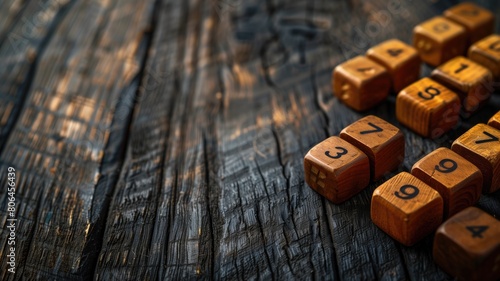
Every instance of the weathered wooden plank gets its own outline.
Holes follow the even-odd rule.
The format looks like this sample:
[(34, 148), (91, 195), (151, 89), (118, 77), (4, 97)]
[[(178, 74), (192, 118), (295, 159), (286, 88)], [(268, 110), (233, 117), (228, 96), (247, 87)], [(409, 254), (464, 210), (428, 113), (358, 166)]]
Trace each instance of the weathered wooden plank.
[[(158, 0), (152, 13), (153, 1), (110, 1), (75, 1), (53, 34), (41, 36), (42, 41), (5, 56), (20, 71), (3, 70), (10, 84), (9, 93), (29, 93), (8, 100), (18, 102), (11, 108), (19, 108), (26, 101), (17, 123), (18, 114), (0, 110), (0, 130), (0, 148), (8, 133), (12, 132), (0, 157), (1, 171), (12, 165), (18, 169), (19, 272), (10, 279), (182, 279), (358, 279), (435, 280), (450, 279), (431, 261), (432, 236), (412, 247), (400, 246), (370, 222), (370, 196), (381, 180), (343, 204), (335, 205), (325, 200), (304, 184), (302, 158), (310, 147), (364, 115), (375, 114), (397, 125), (394, 112), (394, 96), (369, 112), (355, 113), (332, 96), (330, 74), (335, 65), (364, 51), (378, 42), (395, 37), (409, 42), (413, 26), (452, 5), (456, 1), (309, 1), (263, 0), (246, 1)], [(407, 147), (402, 170), (409, 170), (415, 161), (437, 147), (445, 146), (473, 124), (484, 121), (500, 107), (500, 96), (495, 96), (488, 107), (439, 140), (423, 139), (404, 127)], [(482, 197), (478, 205), (495, 216), (500, 216), (500, 193)], [(28, 59), (33, 47), (42, 55), (36, 64)], [(0, 251), (3, 275), (7, 250), (4, 242)], [(499, 4), (479, 1), (500, 15)], [(1, 205), (0, 217), (5, 225), (6, 205)], [(15, 85), (27, 77), (30, 85), (19, 88)], [(153, 33), (152, 42), (143, 37), (146, 28)], [(6, 174), (1, 174), (0, 185), (6, 186)], [(35, 13), (27, 7), (17, 15)], [(3, 188), (0, 192), (1, 203), (7, 201)], [(2, 228), (0, 237), (6, 238), (7, 232)], [(424, 75), (429, 73), (430, 67), (424, 67)], [(145, 70), (142, 61), (147, 52)]]
[[(0, 152), (2, 151), (8, 136), (23, 104), (32, 81), (34, 72), (36, 59), (39, 55), (52, 35), (51, 30), (59, 24), (61, 18), (64, 14), (66, 8), (72, 3), (68, 0), (54, 0), (50, 1), (31, 1), (27, 4), (22, 1), (6, 1), (1, 3), (2, 14), (4, 13), (5, 17), (1, 17), (2, 22), (5, 26), (0, 23), (3, 31), (0, 31), (0, 79), (3, 83), (0, 83)], [(22, 9), (22, 5), (27, 6)]]
[(5, 37), (11, 27), (12, 27), (23, 8), (26, 4), (26, 0), (7, 0), (0, 2), (0, 43), (5, 40)]
[[(185, 107), (186, 99), (183, 104), (177, 102), (182, 68), (176, 65), (185, 65), (184, 59), (188, 56), (185, 52), (186, 28), (186, 18), (189, 5), (185, 5), (179, 1), (161, 1), (159, 8), (158, 19), (150, 52), (150, 59), (145, 70), (143, 86), (140, 92), (140, 97), (130, 130), (130, 140), (127, 150), (127, 156), (122, 174), (111, 203), (102, 248), (99, 255), (95, 278), (104, 280), (115, 279), (155, 279), (165, 263), (166, 256), (162, 255), (168, 245), (165, 240), (169, 237), (167, 230), (174, 215), (171, 209), (177, 181), (175, 168), (172, 175), (166, 175), (164, 165), (177, 165), (178, 160), (172, 156), (169, 164), (166, 159), (168, 141), (172, 134), (180, 134), (182, 131), (172, 132), (171, 120), (176, 106)], [(162, 227), (155, 229), (156, 224)]]
[[(2, 170), (9, 166), (15, 167), (19, 179), (16, 196), (18, 225), (16, 247), (18, 256), (16, 274), (7, 276), (7, 270), (2, 270), (3, 280), (8, 277), (18, 279), (87, 279), (92, 276), (107, 214), (107, 206), (120, 169), (120, 158), (123, 153), (120, 143), (126, 142), (126, 131), (138, 82), (134, 77), (139, 74), (146, 49), (140, 45), (145, 42), (143, 36), (151, 19), (153, 1), (80, 1), (74, 5), (55, 32), (54, 36), (40, 58), (21, 116), (8, 140), (0, 159)], [(6, 269), (6, 244), (2, 244), (0, 265)], [(0, 180), (2, 186), (6, 186), (6, 173), (2, 173)], [(0, 215), (3, 221), (6, 216), (6, 208), (2, 208)], [(2, 203), (7, 195), (2, 188)], [(107, 145), (109, 139), (113, 144)]]
[[(213, 164), (215, 153), (212, 149), (215, 136), (209, 125), (211, 111), (216, 111), (215, 106), (219, 103), (215, 92), (217, 72), (213, 66), (214, 50), (215, 14), (211, 5), (203, 1), (191, 1), (182, 4), (177, 1), (165, 1), (162, 5), (154, 41), (150, 63), (145, 76), (156, 76), (159, 80), (147, 80), (145, 84), (157, 82), (159, 86), (146, 88), (133, 123), (128, 156), (125, 165), (130, 174), (124, 174), (113, 199), (107, 228), (95, 278), (106, 279), (113, 278), (174, 279), (212, 276), (213, 258), (212, 218), (208, 202), (212, 196), (209, 191), (209, 183), (215, 181), (207, 175), (214, 169), (208, 166), (208, 161)], [(146, 137), (149, 141), (145, 149), (141, 141)], [(143, 165), (152, 161), (159, 165)], [(170, 38), (178, 39), (164, 44)]]

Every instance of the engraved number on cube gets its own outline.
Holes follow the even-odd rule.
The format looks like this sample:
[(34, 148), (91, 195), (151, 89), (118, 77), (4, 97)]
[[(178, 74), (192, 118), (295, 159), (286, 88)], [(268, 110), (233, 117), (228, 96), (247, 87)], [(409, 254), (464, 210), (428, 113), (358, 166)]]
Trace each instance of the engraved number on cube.
[(325, 186), (324, 180), (326, 177), (326, 175), (322, 172), (318, 171), (320, 170), (314, 166), (311, 166), (311, 176), (310, 176), (313, 181), (321, 187), (324, 188)]
[(439, 89), (432, 87), (434, 86), (430, 86), (426, 88), (424, 92), (419, 91), (418, 96), (422, 98), (422, 99), (429, 100), (433, 99), (433, 98), (441, 93)]
[(433, 26), (434, 31), (438, 33), (441, 33), (446, 31), (450, 28), (448, 24), (444, 22), (441, 22), (437, 23), (437, 24)]
[(415, 198), (419, 193), (419, 189), (415, 186), (411, 185), (404, 185), (400, 188), (399, 192), (397, 191), (393, 194), (397, 197), (404, 200), (407, 200)]
[(378, 132), (382, 132), (383, 130), (382, 128), (370, 122), (368, 122), (368, 126), (369, 125), (375, 129), (373, 130), (371, 130), (361, 131), (360, 134), (368, 134)]
[(475, 9), (464, 9), (459, 12), (459, 13), (464, 16), (467, 16), (474, 17), (479, 15), (479, 10)]
[(455, 161), (451, 159), (445, 158), (439, 162), (439, 165), (436, 165), (435, 168), (438, 171), (442, 173), (449, 173), (454, 171), (457, 169), (458, 165)]
[(473, 238), (483, 238), (482, 233), (486, 231), (489, 227), (490, 226), (467, 226), (466, 229), (471, 232)]
[(336, 146), (335, 148), (338, 150), (340, 150), (340, 152), (336, 152), (338, 153), (334, 156), (333, 157), (330, 153), (330, 151), (325, 151), (325, 155), (330, 158), (334, 159), (338, 159), (344, 155), (348, 153), (348, 150), (342, 147)]
[(489, 46), (489, 49), (494, 50), (492, 51), (499, 52), (500, 50), (500, 40), (499, 40), (497, 41), (496, 41)]
[(403, 49), (399, 49), (399, 48), (397, 49), (388, 49), (387, 52), (390, 56), (395, 57), (399, 56), (399, 53), (400, 55), (403, 51)]
[(459, 68), (453, 72), (456, 74), (459, 73), (469, 67), (467, 66), (469, 65), (462, 63), (461, 63)]
[(366, 67), (364, 68), (358, 68), (357, 71), (359, 72), (363, 72), (361, 73), (366, 74), (370, 75), (374, 73), (375, 71), (376, 70), (371, 67)]
[(483, 135), (484, 134), (489, 137), (488, 139), (484, 139), (475, 141), (476, 144), (480, 144), (494, 141), (499, 141), (499, 138), (493, 135), (492, 134), (485, 131), (483, 131)]

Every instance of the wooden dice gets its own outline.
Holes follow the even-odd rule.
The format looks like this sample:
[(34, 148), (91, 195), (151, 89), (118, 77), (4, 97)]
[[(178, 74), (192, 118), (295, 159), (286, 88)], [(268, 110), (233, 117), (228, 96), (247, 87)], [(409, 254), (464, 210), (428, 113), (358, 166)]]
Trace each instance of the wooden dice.
[(413, 45), (417, 50), (422, 60), (432, 66), (437, 66), (458, 55), (462, 55), (465, 53), (467, 40), (467, 35), (464, 27), (449, 20), (443, 17), (438, 16), (433, 18), (418, 25), (414, 28), (413, 35)]
[(438, 137), (452, 128), (457, 124), (459, 118), (460, 108), (460, 101), (458, 96), (447, 88), (429, 78), (422, 78), (401, 91), (398, 95), (396, 101), (396, 116), (398, 121), (424, 137), (429, 137), (434, 138)]
[(402, 172), (387, 181), (376, 189), (373, 194), (371, 204), (371, 218), (374, 223), (385, 232), (396, 240), (405, 245), (409, 246), (414, 244), (421, 239), (435, 230), (441, 224), (443, 217), (443, 200), (439, 193), (420, 180), (408, 173)]
[(432, 78), (460, 95), (465, 112), (474, 112), (491, 97), (493, 76), (490, 71), (486, 68), (462, 56), (458, 56), (445, 63), (434, 70), (431, 75)]
[(392, 81), (392, 88), (396, 93), (415, 81), (420, 77), (420, 67), (421, 61), (417, 52), (413, 47), (408, 45), (397, 39), (391, 39), (371, 48), (367, 52), (367, 57), (384, 66), (390, 73)]
[(305, 180), (310, 187), (334, 203), (341, 203), (359, 192), (367, 186), (370, 180), (370, 170), (368, 157), (360, 150), (346, 141), (338, 137), (333, 136), (314, 146), (306, 155), (304, 159), (304, 164)]
[(500, 130), (500, 111), (499, 111), (493, 116), (492, 116), (488, 122), (488, 125), (497, 129)]
[(391, 86), (391, 82), (389, 74), (385, 68), (377, 63), (363, 56), (358, 56), (339, 65), (333, 70), (333, 90), (335, 95), (344, 103), (355, 110), (362, 111), (366, 110), (376, 105), (382, 101), (387, 97)]
[(437, 191), (443, 197), (444, 205), (444, 219), (464, 209), (475, 204), (479, 200), (482, 189), (482, 175), (480, 170), (474, 165), (456, 153), (447, 148), (438, 148), (414, 164), (411, 173)]
[(484, 124), (478, 124), (462, 135), (452, 144), (452, 150), (459, 154), (478, 167), (481, 171), (483, 175), (483, 193), (490, 193), (500, 189), (500, 131), (494, 128)]
[(443, 13), (445, 17), (465, 27), (468, 39), (468, 44), (471, 44), (487, 36), (493, 32), (494, 28), (494, 16), (491, 12), (476, 5), (472, 3), (461, 3), (447, 10)]
[(470, 47), (468, 53), (468, 58), (484, 66), (490, 70), (496, 80), (500, 79), (500, 36), (496, 34), (487, 37), (477, 42)]
[(440, 226), (435, 235), (433, 247), (433, 253), (434, 261), (445, 271), (459, 280), (476, 281), (492, 281), (500, 279), (500, 222), (488, 214), (481, 210), (474, 207), (470, 207), (452, 217)]
[(342, 130), (340, 134), (341, 138), (347, 141), (363, 151), (368, 157), (370, 161), (371, 175), (372, 180), (377, 180), (384, 176), (386, 173), (395, 169), (401, 164), (404, 159), (405, 142), (403, 134), (398, 128), (383, 120), (375, 116), (371, 115), (363, 118), (355, 122)]

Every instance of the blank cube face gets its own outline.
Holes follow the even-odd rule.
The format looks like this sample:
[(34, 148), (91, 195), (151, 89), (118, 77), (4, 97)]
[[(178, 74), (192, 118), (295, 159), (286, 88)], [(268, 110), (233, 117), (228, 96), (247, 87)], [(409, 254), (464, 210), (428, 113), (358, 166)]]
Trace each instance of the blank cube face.
[(350, 107), (359, 111), (363, 111), (373, 107), (385, 99), (389, 92), (391, 84), (390, 77), (388, 73), (384, 67), (374, 62), (363, 56), (358, 56), (339, 65), (334, 69), (333, 76), (333, 90), (335, 95), (343, 102)]
[(435, 66), (439, 65), (456, 56), (465, 54), (467, 38), (465, 28), (443, 17), (435, 17), (416, 26), (413, 32), (413, 45), (419, 53), (421, 59), (430, 65)]
[(434, 189), (439, 192), (444, 201), (444, 218), (451, 216), (466, 208), (475, 204), (479, 199), (482, 189), (482, 176), (481, 172), (476, 166), (448, 148), (439, 148), (429, 154), (414, 164), (411, 173)]
[(371, 204), (371, 219), (376, 225), (389, 235), (404, 245), (411, 246), (435, 230), (441, 224), (443, 216), (443, 201), (439, 193), (420, 180), (408, 173), (402, 172), (387, 181), (376, 189), (373, 194)]
[(396, 93), (415, 81), (420, 77), (420, 67), (421, 61), (417, 51), (413, 47), (408, 45), (397, 39), (391, 39), (371, 48), (367, 52), (367, 57), (384, 66), (390, 73), (392, 81), (392, 88)]
[(304, 165), (305, 179), (310, 187), (334, 203), (340, 203), (348, 199), (362, 190), (368, 185), (370, 178), (369, 158), (361, 151), (351, 144), (338, 137), (330, 137), (312, 148), (307, 154), (304, 159)]
[(422, 136), (427, 137), (435, 138), (440, 136), (455, 126), (459, 120), (460, 106), (460, 101), (458, 96), (447, 88), (429, 78), (424, 78), (403, 89), (398, 95), (396, 101), (396, 116), (399, 122), (400, 122)]
[(440, 226), (435, 235), (433, 247), (433, 253), (434, 261), (446, 272), (460, 280), (497, 280), (500, 276), (500, 222), (488, 214), (481, 210), (474, 207), (470, 207), (452, 217)]
[(405, 142), (403, 133), (398, 128), (378, 117), (370, 115), (355, 122), (347, 127), (340, 133), (340, 137), (363, 151), (368, 157), (370, 161), (371, 177), (372, 180), (378, 180), (387, 173), (395, 169), (401, 164), (404, 159)]
[(491, 12), (476, 5), (472, 3), (461, 3), (447, 10), (443, 13), (445, 17), (465, 27), (467, 32), (468, 44), (471, 44), (493, 33), (494, 29), (494, 16)]
[(472, 128), (455, 140), (452, 146), (452, 150), (461, 155), (480, 169), (483, 175), (483, 193), (490, 193), (500, 189), (500, 131), (494, 128), (484, 124), (478, 124)]
[(498, 79), (500, 78), (500, 36), (495, 34), (487, 37), (477, 42), (470, 47), (468, 52), (468, 56), (471, 60), (476, 62), (490, 70), (495, 78)]
[(492, 116), (488, 122), (488, 125), (497, 129), (500, 130), (500, 111), (493, 116)]
[(473, 112), (475, 111), (488, 101), (493, 90), (492, 83), (493, 77), (490, 71), (486, 68), (462, 56), (459, 56), (434, 69), (431, 75), (432, 78), (442, 84), (459, 94), (462, 100), (462, 104), (466, 112)]

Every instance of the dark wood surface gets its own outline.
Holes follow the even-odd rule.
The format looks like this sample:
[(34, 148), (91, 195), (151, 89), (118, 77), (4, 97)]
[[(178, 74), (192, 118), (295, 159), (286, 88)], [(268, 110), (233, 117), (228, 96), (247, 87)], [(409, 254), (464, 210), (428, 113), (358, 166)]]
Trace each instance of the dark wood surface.
[[(311, 147), (364, 115), (375, 114), (402, 128), (406, 139), (406, 154), (402, 170), (409, 170), (417, 160), (439, 146), (449, 146), (454, 139), (477, 122), (484, 122), (500, 108), (500, 96), (497, 92), (485, 109), (471, 118), (462, 120), (457, 128), (438, 140), (423, 139), (402, 126), (395, 119), (394, 96), (368, 112), (356, 113), (332, 96), (330, 73), (335, 66), (386, 39), (397, 38), (410, 43), (412, 27), (459, 2), (455, 1), (380, 1), (180, 0), (105, 0), (101, 1), (53, 0), (1, 0), (0, 5), (0, 244), (0, 280), (84, 280), (230, 279), (435, 280), (452, 279), (436, 266), (431, 257), (432, 235), (412, 247), (404, 247), (387, 236), (370, 221), (370, 201), (373, 190), (392, 175), (371, 185), (358, 195), (339, 206), (326, 201), (304, 183), (302, 158)], [(7, 167), (16, 168), (16, 274), (7, 273)], [(500, 214), (500, 193), (482, 196), (478, 206), (498, 218)], [(500, 18), (500, 5), (495, 1), (478, 1)], [(432, 69), (423, 65), (423, 76)]]

